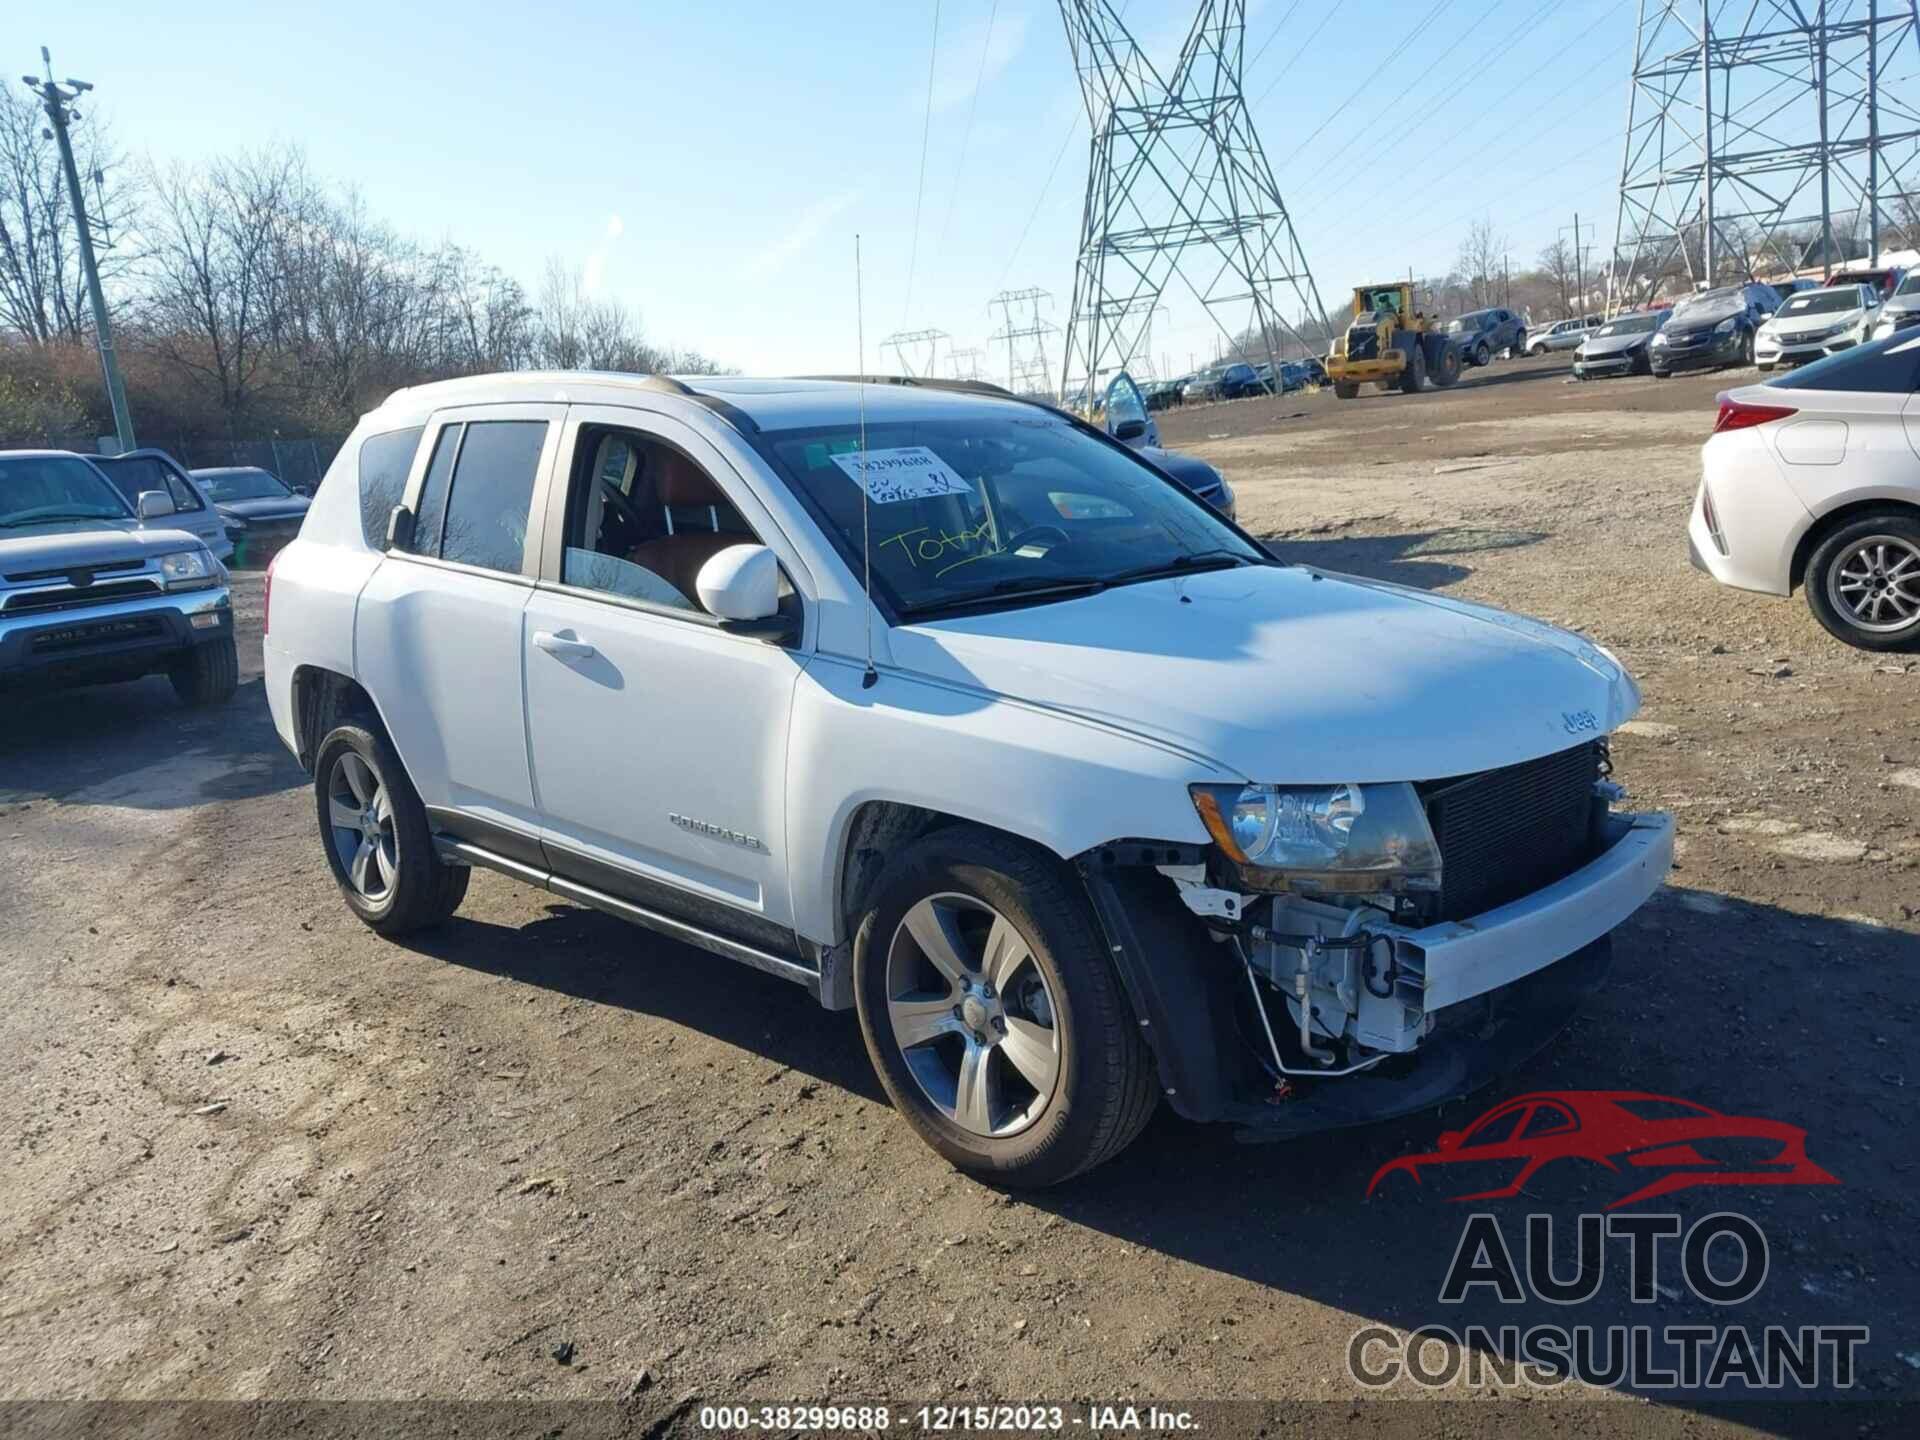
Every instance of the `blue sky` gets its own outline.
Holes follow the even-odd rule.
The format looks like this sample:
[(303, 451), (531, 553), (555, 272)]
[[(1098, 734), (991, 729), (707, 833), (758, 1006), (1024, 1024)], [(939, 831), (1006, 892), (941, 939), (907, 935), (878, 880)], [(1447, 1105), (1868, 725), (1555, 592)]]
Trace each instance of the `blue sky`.
[[(586, 267), (592, 284), (638, 311), (651, 339), (696, 347), (752, 372), (847, 370), (855, 363), (853, 235), (863, 235), (867, 363), (882, 368), (879, 340), (896, 329), (941, 328), (959, 345), (987, 347), (996, 290), (1037, 284), (1053, 292), (1052, 320), (1065, 322), (1086, 176), (1086, 125), (1057, 6), (1033, 0), (942, 0), (927, 122), (934, 0), (685, 3), (357, 4), (291, 7), (209, 0), (180, 5), (84, 0), (13, 0), (0, 74), (38, 69), (38, 44), (52, 46), (57, 74), (88, 78), (121, 147), (166, 163), (274, 141), (300, 144), (317, 172), (358, 188), (374, 212), (418, 240), (455, 239), (536, 286), (549, 255)], [(1611, 238), (1634, 14), (1626, 0), (1252, 0), (1246, 38), (1254, 116), (1324, 299), (1362, 281), (1447, 267), (1471, 221), (1486, 215), (1528, 262), (1577, 211)], [(1211, 349), (1215, 332), (1194, 305), (1171, 298), (1153, 347), (1176, 371)], [(1187, 0), (1131, 0), (1126, 21), (1164, 67), (1192, 18)], [(1374, 64), (1432, 16), (1404, 53), (1378, 74)]]

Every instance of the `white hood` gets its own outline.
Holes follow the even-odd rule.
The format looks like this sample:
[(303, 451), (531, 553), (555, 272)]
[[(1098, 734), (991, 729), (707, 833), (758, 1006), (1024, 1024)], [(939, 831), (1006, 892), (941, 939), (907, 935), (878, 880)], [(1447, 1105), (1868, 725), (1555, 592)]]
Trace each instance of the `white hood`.
[(1257, 566), (1124, 586), (1082, 598), (902, 627), (891, 633), (893, 661), (911, 671), (1091, 718), (1178, 746), (1246, 779), (1276, 784), (1420, 780), (1463, 774), (1544, 756), (1610, 731), (1638, 711), (1640, 696), (1630, 677), (1595, 645), (1567, 632), (1505, 612), (1390, 584), (1290, 567)]

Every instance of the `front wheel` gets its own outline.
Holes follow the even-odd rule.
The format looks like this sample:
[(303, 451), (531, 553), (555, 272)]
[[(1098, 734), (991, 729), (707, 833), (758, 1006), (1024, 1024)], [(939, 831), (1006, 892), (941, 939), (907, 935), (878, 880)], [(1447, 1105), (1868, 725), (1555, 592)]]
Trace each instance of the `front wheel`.
[(238, 680), (238, 659), (235, 641), (230, 636), (212, 642), (195, 645), (189, 653), (169, 670), (169, 680), (182, 704), (197, 707), (226, 703), (236, 691)]
[(1055, 1184), (1110, 1159), (1133, 1140), (1150, 1117), (1159, 1097), (1154, 1065), (1102, 944), (1097, 919), (1073, 878), (1050, 856), (990, 831), (962, 826), (936, 832), (909, 846), (887, 867), (855, 942), (854, 979), (859, 1016), (869, 1055), (893, 1104), (926, 1142), (957, 1168), (1007, 1185), (1033, 1187)]
[(1831, 634), (1849, 645), (1872, 651), (1904, 650), (1920, 644), (1920, 516), (1888, 510), (1867, 514), (1839, 527), (1819, 543), (1809, 559), (1805, 581), (1807, 600), (1816, 619)]
[(1406, 352), (1406, 361), (1400, 379), (1401, 387), (1404, 393), (1415, 394), (1425, 391), (1428, 387), (1428, 373), (1423, 346), (1416, 341)]
[(1487, 367), (1491, 362), (1491, 350), (1483, 339), (1475, 347), (1472, 353), (1472, 359), (1475, 367)]
[(1358, 382), (1342, 381), (1335, 381), (1333, 388), (1338, 399), (1345, 400), (1351, 400), (1358, 397), (1360, 389)]
[(324, 738), (315, 757), (314, 772), (318, 821), (327, 862), (348, 905), (363, 922), (383, 936), (395, 937), (445, 921), (458, 907), (471, 877), (468, 868), (441, 864), (435, 854), (425, 809), (390, 744), (382, 735), (357, 723), (339, 725)]
[(1428, 369), (1428, 377), (1436, 388), (1449, 388), (1458, 382), (1461, 374), (1461, 359), (1458, 349), (1448, 342), (1438, 347), (1435, 359)]
[(1540, 344), (1532, 347), (1527, 353), (1534, 358), (1538, 358), (1547, 354), (1547, 346)]

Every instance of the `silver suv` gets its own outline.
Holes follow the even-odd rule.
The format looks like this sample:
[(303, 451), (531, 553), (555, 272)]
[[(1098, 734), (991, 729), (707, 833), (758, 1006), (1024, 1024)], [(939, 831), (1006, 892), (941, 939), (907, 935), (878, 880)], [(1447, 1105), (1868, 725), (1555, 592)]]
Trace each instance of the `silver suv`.
[(142, 491), (132, 506), (94, 464), (79, 455), (57, 451), (0, 451), (0, 690), (60, 688), (167, 674), (181, 700), (196, 705), (226, 701), (236, 689), (238, 671), (226, 570), (199, 538), (170, 524), (175, 502), (166, 491)]

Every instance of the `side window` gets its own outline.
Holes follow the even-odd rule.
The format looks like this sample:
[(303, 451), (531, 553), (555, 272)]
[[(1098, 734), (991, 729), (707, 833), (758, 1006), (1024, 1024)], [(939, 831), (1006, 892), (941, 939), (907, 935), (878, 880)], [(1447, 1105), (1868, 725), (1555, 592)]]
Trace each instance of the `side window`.
[(453, 471), (439, 553), (442, 559), (508, 573), (518, 573), (522, 568), (533, 491), (547, 427), (546, 421), (476, 421), (467, 424)]
[(373, 550), (384, 550), (392, 509), (401, 502), (405, 485), (424, 427), (413, 427), (367, 437), (360, 447), (358, 466), (361, 524), (365, 543)]
[[(760, 541), (731, 501), (707, 473), (678, 450), (637, 432), (600, 427), (581, 427), (571, 469), (561, 580), (565, 584), (675, 610), (701, 612), (696, 582), (700, 569), (715, 555), (732, 546)], [(782, 577), (783, 605), (796, 602)]]
[(423, 555), (439, 556), (453, 466), (466, 428), (465, 424), (455, 423), (441, 428), (424, 482), (416, 515), (413, 551)]

